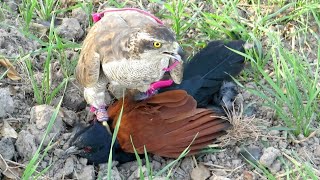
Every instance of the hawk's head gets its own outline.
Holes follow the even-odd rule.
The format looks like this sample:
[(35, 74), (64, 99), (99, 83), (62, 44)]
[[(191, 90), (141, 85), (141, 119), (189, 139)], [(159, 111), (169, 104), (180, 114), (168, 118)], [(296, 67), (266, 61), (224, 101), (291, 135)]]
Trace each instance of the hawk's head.
[(149, 25), (139, 29), (134, 33), (130, 37), (128, 43), (129, 52), (133, 58), (141, 59), (160, 60), (165, 58), (168, 59), (172, 58), (177, 60), (181, 60), (181, 56), (182, 50), (175, 38), (174, 34), (171, 30), (166, 27), (162, 25)]

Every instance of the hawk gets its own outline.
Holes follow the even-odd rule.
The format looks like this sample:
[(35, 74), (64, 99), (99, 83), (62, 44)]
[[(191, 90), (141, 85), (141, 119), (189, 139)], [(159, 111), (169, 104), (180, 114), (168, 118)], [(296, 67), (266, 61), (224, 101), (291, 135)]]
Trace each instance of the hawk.
[[(163, 86), (171, 85), (173, 82), (177, 84), (181, 83), (183, 68), (182, 62), (180, 54), (182, 50), (175, 37), (175, 34), (168, 28), (156, 17), (146, 12), (139, 9), (129, 8), (123, 9), (108, 9), (99, 15), (98, 20), (89, 31), (84, 41), (76, 69), (76, 77), (78, 81), (84, 88), (84, 97), (87, 103), (91, 105), (91, 110), (94, 111), (99, 121), (108, 120), (106, 106), (110, 103), (111, 95), (118, 99), (123, 96), (123, 92), (128, 90), (135, 93), (145, 93), (149, 96), (153, 95), (156, 89)], [(168, 70), (171, 79), (164, 81), (160, 81)], [(97, 21), (97, 13), (93, 18)], [(110, 100), (106, 102), (105, 99)]]

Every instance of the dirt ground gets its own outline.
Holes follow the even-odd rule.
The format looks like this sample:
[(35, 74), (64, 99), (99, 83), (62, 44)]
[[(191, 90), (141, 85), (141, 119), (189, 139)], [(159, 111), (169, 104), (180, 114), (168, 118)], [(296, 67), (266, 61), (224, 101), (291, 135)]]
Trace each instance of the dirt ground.
[[(222, 147), (218, 146), (218, 151), (185, 158), (173, 167), (172, 174), (172, 179), (179, 179), (183, 180), (194, 179), (224, 180), (231, 179), (267, 179), (241, 156), (246, 155), (245, 148), (262, 164), (281, 179), (285, 177), (286, 166), (281, 160), (290, 161), (290, 156), (294, 159), (300, 158), (300, 162), (309, 162), (314, 169), (320, 169), (320, 138), (318, 133), (308, 137), (300, 136), (293, 141), (287, 131), (279, 130), (268, 130), (267, 127), (280, 126), (280, 123), (276, 120), (274, 111), (261, 105), (262, 101), (245, 90), (241, 90), (236, 103), (244, 106), (243, 112), (238, 115), (238, 121), (243, 121), (238, 125), (245, 129), (239, 134), (232, 130), (233, 136), (244, 136), (238, 139), (230, 138), (221, 140), (227, 145)], [(0, 130), (1, 134), (0, 143), (0, 159), (1, 179), (19, 179), (26, 165), (30, 160), (40, 144), (52, 114), (62, 95), (61, 94), (53, 100), (52, 106), (46, 105), (37, 105), (34, 100), (33, 90), (24, 63), (16, 63), (16, 69), (23, 78), (17, 82), (5, 77), (0, 80)], [(43, 145), (45, 146), (53, 139), (54, 148), (50, 149), (47, 156), (41, 161), (37, 170), (41, 171), (52, 163), (51, 169), (40, 179), (95, 179), (100, 176), (106, 179), (105, 172), (107, 168), (106, 164), (96, 166), (87, 164), (87, 160), (73, 155), (66, 158), (61, 155), (68, 146), (68, 142), (72, 134), (72, 129), (76, 124), (85, 122), (88, 109), (82, 95), (81, 88), (74, 79), (70, 81), (64, 97), (62, 107), (52, 130)], [(0, 22), (8, 26), (0, 26), (0, 55), (12, 59), (22, 54), (34, 51), (42, 47), (39, 43), (20, 32), (21, 26), (19, 22), (17, 1), (8, 1), (13, 13), (3, 11), (0, 15)], [(87, 31), (88, 24), (86, 12), (76, 9), (62, 15), (63, 21), (58, 27), (60, 35), (67, 39), (74, 39), (77, 43), (81, 43)], [(140, 179), (137, 161), (119, 165), (115, 161), (111, 172), (114, 179)], [(43, 75), (43, 62), (46, 56), (45, 52), (33, 57), (32, 56), (36, 79), (40, 82)], [(150, 154), (150, 163), (155, 173), (174, 160)], [(61, 81), (62, 77), (58, 61), (52, 63), (52, 85)], [(79, 56), (79, 50), (71, 49), (66, 52), (70, 63)], [(151, 3), (146, 6), (152, 12), (158, 9)], [(247, 82), (246, 86), (255, 87), (254, 83)], [(6, 70), (0, 67), (1, 74)], [(293, 165), (288, 169), (295, 169)], [(160, 177), (157, 179), (165, 179)]]

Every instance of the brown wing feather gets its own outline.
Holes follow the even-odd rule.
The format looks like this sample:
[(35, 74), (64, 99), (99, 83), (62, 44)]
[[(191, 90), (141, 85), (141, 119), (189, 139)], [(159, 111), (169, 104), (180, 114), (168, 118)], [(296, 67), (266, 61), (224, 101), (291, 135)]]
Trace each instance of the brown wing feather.
[[(143, 153), (144, 144), (148, 152), (166, 157), (178, 157), (181, 153), (192, 141), (198, 132), (198, 135), (191, 146), (189, 155), (194, 154), (213, 142), (214, 139), (222, 135), (227, 128), (231, 126), (229, 122), (223, 119), (216, 117), (216, 115), (212, 110), (196, 108), (195, 100), (185, 92), (181, 90), (172, 90), (156, 95), (148, 100), (141, 102), (136, 102), (126, 99), (124, 106), (124, 112), (122, 116), (121, 125), (118, 134), (118, 139), (120, 144), (124, 151), (129, 152), (134, 152), (132, 146), (130, 139), (130, 135), (132, 136), (133, 142), (138, 152)], [(111, 118), (114, 119), (112, 127), (114, 128), (122, 104), (121, 100), (110, 106), (108, 112)]]
[(100, 56), (96, 51), (96, 46), (94, 42), (94, 40), (97, 30), (97, 26), (93, 26), (89, 33), (84, 41), (75, 73), (77, 79), (79, 83), (85, 87), (90, 87), (97, 83), (99, 77), (100, 69)]

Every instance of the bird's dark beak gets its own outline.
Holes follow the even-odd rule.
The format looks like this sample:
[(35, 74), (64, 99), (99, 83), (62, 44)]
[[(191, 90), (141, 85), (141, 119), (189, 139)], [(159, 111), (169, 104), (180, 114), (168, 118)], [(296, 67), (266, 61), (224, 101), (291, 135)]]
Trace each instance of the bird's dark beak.
[(65, 151), (64, 155), (67, 156), (74, 154), (79, 154), (80, 152), (80, 151), (76, 146), (72, 146), (70, 147)]

